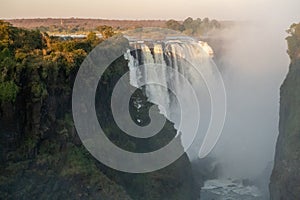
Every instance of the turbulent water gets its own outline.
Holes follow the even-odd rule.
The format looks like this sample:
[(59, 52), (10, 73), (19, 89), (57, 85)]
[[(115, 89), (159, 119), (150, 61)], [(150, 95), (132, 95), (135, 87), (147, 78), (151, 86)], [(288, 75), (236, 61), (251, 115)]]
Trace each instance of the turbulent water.
[(204, 187), (202, 187), (201, 192), (201, 199), (206, 200), (263, 200), (263, 196), (259, 189), (256, 186), (252, 185), (246, 185), (241, 181), (226, 179), (224, 180), (212, 180), (206, 181)]

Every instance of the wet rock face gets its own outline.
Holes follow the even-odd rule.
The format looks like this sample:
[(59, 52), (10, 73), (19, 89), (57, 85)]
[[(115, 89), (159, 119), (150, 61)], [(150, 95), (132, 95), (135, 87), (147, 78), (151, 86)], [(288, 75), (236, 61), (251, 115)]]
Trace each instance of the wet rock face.
[(274, 168), (272, 173), (270, 185), (270, 196), (272, 200), (292, 200), (300, 198), (300, 59), (298, 58), (292, 60), (288, 74), (281, 88), (280, 113), (279, 135), (276, 148), (276, 152)]

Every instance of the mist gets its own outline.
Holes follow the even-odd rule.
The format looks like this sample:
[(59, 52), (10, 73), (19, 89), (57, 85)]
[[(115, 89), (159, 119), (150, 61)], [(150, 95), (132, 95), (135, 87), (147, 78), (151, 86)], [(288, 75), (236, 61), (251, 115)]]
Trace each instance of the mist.
[(225, 178), (242, 178), (255, 179), (265, 173), (270, 173), (275, 152), (275, 147), (278, 134), (280, 87), (288, 70), (289, 59), (286, 53), (285, 31), (288, 27), (284, 29), (280, 25), (268, 22), (264, 22), (256, 23), (252, 22), (236, 26), (229, 30), (226, 30), (219, 35), (225, 42), (225, 51), (220, 58), (222, 65), (218, 67), (221, 69), (225, 85), (228, 100), (226, 120), (222, 135), (219, 141), (211, 155), (216, 158), (221, 167), (221, 176)]

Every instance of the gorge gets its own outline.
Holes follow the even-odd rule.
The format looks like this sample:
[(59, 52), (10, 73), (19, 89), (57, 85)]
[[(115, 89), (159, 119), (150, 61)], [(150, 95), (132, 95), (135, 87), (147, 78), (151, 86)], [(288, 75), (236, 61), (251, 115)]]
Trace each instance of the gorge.
[[(207, 43), (188, 37), (168, 37), (164, 39), (136, 39), (115, 35), (114, 45), (108, 45), (107, 41), (92, 33), (83, 38), (63, 40), (38, 31), (21, 29), (1, 21), (0, 66), (0, 138), (1, 162), (0, 183), (0, 198), (7, 199), (31, 198), (102, 199), (162, 199), (195, 200), (199, 198), (201, 187), (201, 200), (222, 198), (245, 199), (268, 199), (268, 187), (277, 135), (278, 86), (285, 73), (281, 56), (275, 57), (279, 51), (274, 40), (266, 40), (270, 33), (256, 37), (259, 31), (238, 32), (242, 38), (234, 34), (230, 40), (213, 38), (206, 38)], [(181, 138), (180, 148), (187, 150), (178, 160), (166, 168), (146, 174), (134, 174), (119, 172), (100, 163), (89, 154), (82, 144), (74, 126), (71, 101), (73, 84), (80, 66), (86, 57), (99, 43), (113, 55), (116, 49), (124, 51), (124, 56), (118, 57), (105, 72), (99, 83), (95, 101), (98, 120), (105, 131), (106, 135), (115, 145), (128, 151), (143, 153), (159, 149), (170, 143), (174, 137)], [(300, 196), (299, 189), (299, 108), (299, 25), (293, 25), (290, 29), (288, 40), (291, 62), (289, 72), (281, 88), (279, 135), (277, 142), (274, 167), (271, 178), (270, 189), (270, 198), (276, 200), (282, 199), (293, 200)], [(166, 122), (162, 130), (154, 137), (146, 138), (136, 138), (126, 134), (118, 127), (111, 110), (111, 95), (120, 78), (127, 72), (130, 74), (128, 81), (136, 90), (128, 103), (131, 117), (135, 124), (143, 127), (151, 123), (148, 110), (155, 106), (157, 114), (166, 117)], [(215, 78), (214, 61), (223, 77), (228, 96), (227, 121), (220, 139), (212, 152), (208, 152), (208, 157), (199, 160), (199, 150), (208, 128), (213, 111), (209, 88), (197, 68), (205, 71), (209, 78)], [(163, 70), (169, 67), (180, 72), (196, 91), (200, 112), (200, 124), (197, 136), (189, 149), (189, 141), (194, 124), (189, 123), (183, 128), (180, 124), (180, 114), (187, 121), (199, 120), (197, 115), (191, 114), (197, 111), (188, 88), (180, 75)], [(181, 113), (178, 95), (180, 92), (185, 111)], [(141, 86), (146, 81), (161, 84)]]

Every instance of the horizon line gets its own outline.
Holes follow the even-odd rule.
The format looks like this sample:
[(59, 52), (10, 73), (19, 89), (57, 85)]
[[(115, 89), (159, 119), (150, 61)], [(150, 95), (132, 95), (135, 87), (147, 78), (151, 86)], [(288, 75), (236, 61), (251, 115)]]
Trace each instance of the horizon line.
[[(187, 17), (183, 19), (177, 19), (173, 18), (167, 19), (150, 19), (152, 18), (144, 19), (130, 19), (126, 18), (122, 19), (110, 18), (112, 19), (107, 18), (89, 17), (25, 17), (7, 18), (1, 18), (0, 16), (0, 20), (25, 20), (44, 19), (83, 19), (98, 20), (117, 21), (166, 21), (170, 20), (183, 21), (190, 17)], [(206, 17), (203, 18), (197, 17), (201, 19), (209, 18), (208, 19), (212, 20), (214, 19), (218, 21), (227, 22), (239, 22), (248, 21), (246, 20), (242, 20), (224, 19), (218, 19)], [(196, 19), (198, 18), (196, 18), (191, 17), (191, 18)]]

